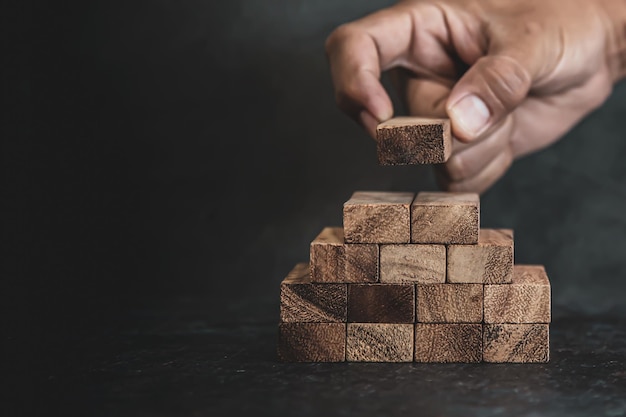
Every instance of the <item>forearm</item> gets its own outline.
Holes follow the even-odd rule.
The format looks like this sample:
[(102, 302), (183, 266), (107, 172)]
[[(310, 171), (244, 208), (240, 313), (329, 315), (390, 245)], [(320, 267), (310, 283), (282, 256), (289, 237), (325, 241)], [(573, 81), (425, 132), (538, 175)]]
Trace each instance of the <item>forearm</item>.
[(596, 0), (599, 4), (606, 23), (607, 31), (606, 53), (608, 65), (612, 75), (614, 83), (626, 77), (626, 0)]

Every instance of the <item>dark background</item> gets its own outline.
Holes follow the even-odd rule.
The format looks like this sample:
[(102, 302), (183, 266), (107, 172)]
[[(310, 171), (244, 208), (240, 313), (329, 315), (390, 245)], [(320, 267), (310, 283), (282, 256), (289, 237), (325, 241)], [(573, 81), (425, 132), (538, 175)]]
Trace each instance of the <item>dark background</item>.
[[(325, 225), (341, 225), (341, 206), (354, 190), (418, 190), (436, 189), (429, 167), (378, 167), (373, 140), (336, 109), (323, 48), (324, 40), (334, 27), (387, 5), (389, 1), (230, 0), (226, 1), (160, 1), (53, 3), (16, 2), (4, 10), (3, 100), (10, 110), (3, 112), (2, 135), (3, 206), (2, 306), (4, 373), (10, 381), (11, 415), (82, 411), (105, 415), (190, 415), (198, 410), (227, 412), (232, 404), (193, 390), (199, 386), (223, 396), (246, 385), (227, 387), (217, 356), (225, 352), (252, 360), (247, 339), (219, 339), (224, 328), (254, 336), (256, 323), (271, 327), (278, 319), (278, 283), (293, 265), (308, 258), (308, 244)], [(553, 147), (516, 162), (507, 175), (481, 198), (482, 225), (512, 228), (516, 231), (516, 262), (545, 264), (552, 281), (555, 317), (626, 318), (626, 143), (625, 139), (626, 88), (618, 85), (609, 101)], [(249, 343), (258, 343), (270, 370), (275, 369), (272, 336), (265, 330)], [(186, 342), (189, 335), (209, 338)]]

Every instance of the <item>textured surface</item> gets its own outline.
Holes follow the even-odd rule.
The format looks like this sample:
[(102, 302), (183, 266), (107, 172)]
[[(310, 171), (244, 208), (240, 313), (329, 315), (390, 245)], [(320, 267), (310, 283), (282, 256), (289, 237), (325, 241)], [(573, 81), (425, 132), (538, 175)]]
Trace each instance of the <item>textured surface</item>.
[(415, 331), (415, 342), (414, 353), (415, 361), (420, 362), (456, 362), (467, 363), (480, 362), (482, 359), (482, 349), (483, 337), (482, 324), (416, 324)]
[(311, 281), (323, 283), (334, 282), (344, 282), (345, 267), (344, 258), (345, 254), (343, 242), (344, 241), (342, 228), (336, 227), (325, 227), (320, 234), (310, 243), (310, 259)]
[(430, 283), (444, 283), (446, 279), (446, 248), (442, 245), (427, 245), (407, 244), (405, 245), (381, 245), (380, 252), (380, 278), (381, 282), (408, 282), (429, 284)]
[[(510, 416), (533, 417), (561, 417), (618, 416), (626, 410), (626, 321), (617, 318), (570, 315), (557, 317), (550, 328), (552, 349), (550, 362), (531, 366), (504, 364), (451, 364), (442, 366), (433, 364), (279, 363), (276, 351), (278, 306), (275, 286), (263, 294), (251, 294), (237, 303), (208, 294), (182, 297), (146, 297), (131, 309), (113, 308), (104, 321), (89, 320), (88, 327), (74, 327), (72, 334), (64, 334), (64, 343), (71, 343), (72, 348), (46, 353), (47, 361), (29, 372), (30, 392), (38, 401), (23, 403), (9, 415), (69, 415), (146, 417), (227, 416), (245, 414), (259, 416), (404, 416), (416, 409), (422, 417)], [(15, 352), (11, 359), (24, 357)], [(2, 346), (11, 347), (10, 339)], [(360, 398), (356, 402), (345, 398)]]
[(361, 362), (411, 362), (413, 359), (413, 342), (414, 324), (374, 324), (348, 323), (347, 332), (346, 357), (348, 361)]
[(430, 285), (417, 285), (417, 321), (421, 323), (480, 323), (483, 319), (483, 285), (479, 284), (434, 284)]
[(340, 362), (345, 360), (346, 325), (341, 323), (279, 323), (278, 348), (278, 356), (280, 360), (291, 362)]
[(379, 192), (357, 191), (352, 196), (343, 206), (343, 223), (346, 243), (408, 243), (410, 239), (410, 205), (414, 197), (414, 193), (400, 192)]
[(478, 194), (468, 193), (424, 192), (420, 192), (411, 205), (411, 243), (420, 243), (461, 244), (477, 244), (479, 235), (480, 207)]
[(433, 119), (414, 117), (397, 117), (377, 125), (377, 146), (378, 162), (383, 165), (430, 164), (443, 163), (447, 161), (452, 151), (452, 137), (450, 131), (450, 123), (448, 119)]
[(551, 289), (549, 280), (544, 267), (537, 265), (515, 265), (512, 283), (503, 285), (485, 285), (484, 292), (484, 318), (486, 323), (549, 323), (551, 318)]
[(344, 257), (345, 267), (345, 271), (344, 278), (346, 282), (378, 282), (379, 256), (379, 246), (375, 244), (345, 244), (344, 249), (345, 259)]
[(291, 271), (281, 284), (280, 289), (280, 319), (284, 322), (345, 322), (347, 309), (347, 284), (315, 284), (310, 282), (310, 269), (308, 264), (300, 263)]
[(505, 362), (522, 363), (548, 362), (550, 356), (549, 329), (549, 324), (486, 324), (483, 331), (484, 337), (483, 346), (484, 344), (483, 359), (486, 362), (492, 362), (501, 363)]
[(480, 229), (478, 245), (451, 245), (447, 247), (447, 281), (455, 283), (490, 283), (494, 284), (505, 283), (510, 283), (513, 275), (514, 251), (513, 231), (509, 229)]
[(415, 285), (389, 284), (352, 284), (348, 286), (348, 321), (358, 323), (413, 323), (415, 320)]

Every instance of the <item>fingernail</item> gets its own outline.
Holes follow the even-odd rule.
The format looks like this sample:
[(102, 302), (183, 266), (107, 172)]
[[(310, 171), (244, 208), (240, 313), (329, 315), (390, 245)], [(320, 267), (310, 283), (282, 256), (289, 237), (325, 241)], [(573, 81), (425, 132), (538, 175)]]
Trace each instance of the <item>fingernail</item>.
[(490, 116), (489, 110), (483, 101), (476, 95), (470, 94), (463, 98), (450, 108), (450, 116), (455, 124), (462, 130), (470, 135), (475, 136), (481, 132), (485, 128)]
[(373, 105), (369, 107), (369, 111), (371, 116), (375, 118), (378, 122), (382, 122), (387, 120), (393, 117), (393, 108), (387, 106), (382, 103), (373, 103)]

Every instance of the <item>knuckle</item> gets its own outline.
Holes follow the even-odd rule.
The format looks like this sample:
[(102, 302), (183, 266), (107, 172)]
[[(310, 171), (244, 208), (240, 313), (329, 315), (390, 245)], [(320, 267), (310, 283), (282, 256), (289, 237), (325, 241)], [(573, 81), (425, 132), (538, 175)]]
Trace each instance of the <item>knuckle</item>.
[(352, 23), (345, 23), (335, 28), (327, 38), (325, 42), (325, 49), (327, 54), (331, 53), (339, 46), (345, 43), (347, 39), (354, 35), (355, 31)]
[(483, 75), (486, 85), (493, 95), (492, 99), (494, 104), (504, 109), (510, 109), (514, 107), (527, 96), (531, 83), (531, 79), (530, 75), (522, 65), (515, 59), (504, 56), (498, 56), (490, 59), (485, 58)]

